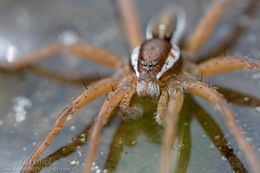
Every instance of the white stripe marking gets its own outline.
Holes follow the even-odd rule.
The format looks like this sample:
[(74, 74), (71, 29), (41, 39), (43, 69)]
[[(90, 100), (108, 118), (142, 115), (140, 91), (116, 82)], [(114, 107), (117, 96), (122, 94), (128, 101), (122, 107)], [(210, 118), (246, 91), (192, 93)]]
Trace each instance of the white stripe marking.
[(138, 79), (140, 75), (138, 71), (138, 59), (140, 51), (140, 47), (137, 47), (132, 51), (131, 56), (131, 63), (134, 69), (135, 73), (137, 77)]
[(161, 70), (156, 76), (157, 80), (159, 80), (162, 75), (171, 68), (173, 67), (175, 63), (179, 60), (180, 56), (180, 49), (176, 46), (174, 44), (171, 50), (171, 52), (167, 58), (164, 65), (163, 66)]

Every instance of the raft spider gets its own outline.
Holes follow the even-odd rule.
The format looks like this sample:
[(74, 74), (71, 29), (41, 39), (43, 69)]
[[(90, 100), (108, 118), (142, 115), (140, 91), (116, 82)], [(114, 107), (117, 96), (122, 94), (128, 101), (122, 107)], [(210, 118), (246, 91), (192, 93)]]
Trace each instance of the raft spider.
[(78, 43), (71, 45), (65, 45), (55, 44), (21, 58), (10, 64), (1, 64), (2, 68), (14, 70), (26, 67), (36, 60), (47, 57), (62, 51), (87, 58), (118, 70), (113, 76), (93, 83), (69, 104), (61, 113), (45, 139), (39, 145), (24, 166), (21, 172), (30, 172), (30, 169), (33, 165), (47, 148), (55, 137), (62, 129), (67, 117), (77, 112), (84, 106), (95, 99), (105, 94), (109, 93), (103, 104), (92, 129), (90, 145), (86, 159), (84, 171), (91, 172), (91, 167), (95, 157), (99, 143), (101, 130), (106, 124), (113, 110), (119, 105), (124, 118), (130, 117), (134, 114), (136, 110), (130, 107), (131, 98), (136, 93), (140, 96), (149, 97), (159, 100), (157, 110), (156, 121), (165, 126), (165, 131), (163, 139), (163, 146), (161, 160), (161, 172), (164, 173), (169, 171), (173, 143), (175, 138), (175, 129), (178, 118), (184, 99), (184, 93), (187, 92), (200, 96), (217, 108), (222, 114), (228, 126), (255, 172), (259, 172), (259, 161), (251, 146), (241, 131), (235, 120), (234, 113), (230, 111), (223, 97), (211, 86), (198, 80), (201, 75), (206, 76), (211, 76), (225, 72), (244, 69), (253, 70), (260, 70), (260, 62), (249, 58), (228, 56), (216, 58), (197, 64), (195, 62), (195, 57), (204, 44), (205, 44), (226, 8), (230, 5), (231, 0), (220, 0), (215, 2), (202, 19), (196, 29), (186, 41), (183, 46), (180, 43), (185, 27), (185, 15), (181, 8), (171, 7), (167, 8), (162, 15), (152, 18), (148, 25), (145, 40), (140, 32), (137, 14), (133, 5), (130, 0), (118, 0), (117, 3), (119, 7), (130, 45), (133, 50), (130, 59), (130, 64), (125, 62), (116, 55), (104, 49), (85, 44)]

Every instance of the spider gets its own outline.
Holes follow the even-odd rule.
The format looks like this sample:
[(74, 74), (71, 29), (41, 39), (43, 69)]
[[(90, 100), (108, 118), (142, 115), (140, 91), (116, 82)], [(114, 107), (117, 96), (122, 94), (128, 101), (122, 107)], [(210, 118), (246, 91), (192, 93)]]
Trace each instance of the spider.
[(116, 2), (119, 8), (126, 32), (130, 47), (132, 51), (129, 62), (125, 62), (115, 54), (104, 49), (87, 44), (80, 43), (69, 45), (54, 44), (25, 56), (12, 63), (8, 64), (1, 63), (1, 68), (12, 70), (17, 70), (32, 64), (34, 61), (45, 58), (63, 51), (75, 55), (88, 58), (94, 61), (113, 68), (118, 71), (113, 76), (97, 81), (91, 84), (62, 111), (47, 135), (28, 159), (20, 172), (31, 172), (32, 167), (62, 129), (68, 117), (76, 113), (83, 107), (95, 99), (103, 95), (108, 94), (97, 116), (92, 129), (91, 134), (90, 144), (84, 167), (84, 172), (91, 172), (91, 168), (96, 155), (99, 144), (101, 131), (108, 121), (113, 110), (119, 105), (121, 112), (123, 118), (131, 118), (137, 115), (138, 109), (130, 106), (131, 98), (136, 94), (141, 97), (147, 97), (158, 100), (157, 114), (155, 118), (157, 122), (165, 127), (163, 139), (160, 172), (164, 173), (169, 172), (172, 153), (172, 146), (174, 142), (176, 133), (176, 125), (179, 118), (178, 116), (183, 104), (185, 92), (193, 94), (203, 98), (215, 107), (221, 112), (228, 127), (238, 143), (255, 172), (260, 171), (259, 161), (251, 146), (244, 136), (236, 122), (234, 114), (229, 108), (224, 98), (216, 90), (213, 86), (199, 80), (200, 76), (212, 76), (222, 73), (235, 70), (260, 70), (260, 61), (242, 57), (227, 56), (215, 58), (201, 63), (196, 63), (196, 57), (199, 51), (205, 44), (225, 10), (231, 4), (231, 0), (224, 0), (216, 1), (201, 20), (194, 32), (188, 38), (183, 45), (180, 42), (182, 38), (185, 27), (185, 14), (183, 10), (175, 6), (171, 6), (164, 10), (162, 14), (152, 18), (148, 25), (145, 38), (141, 33), (136, 10), (131, 0), (117, 0)]

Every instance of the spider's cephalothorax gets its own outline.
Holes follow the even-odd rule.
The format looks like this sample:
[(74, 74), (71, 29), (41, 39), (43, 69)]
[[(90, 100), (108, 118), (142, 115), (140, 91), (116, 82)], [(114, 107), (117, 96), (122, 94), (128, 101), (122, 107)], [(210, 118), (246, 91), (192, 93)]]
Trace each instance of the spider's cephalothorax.
[(142, 43), (140, 47), (135, 48), (131, 56), (131, 63), (138, 79), (137, 90), (138, 95), (143, 96), (148, 96), (156, 98), (160, 95), (160, 83), (159, 79), (163, 76), (165, 72), (172, 68), (177, 61), (179, 60), (180, 56), (180, 52), (177, 46), (171, 44), (168, 40), (164, 39), (156, 38), (151, 38), (153, 39), (146, 40)]

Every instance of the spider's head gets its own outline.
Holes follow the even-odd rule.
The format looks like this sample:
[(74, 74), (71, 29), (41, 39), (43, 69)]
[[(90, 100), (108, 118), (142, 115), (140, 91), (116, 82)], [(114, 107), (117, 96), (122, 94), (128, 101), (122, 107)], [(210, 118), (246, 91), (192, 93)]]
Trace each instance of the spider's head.
[(143, 96), (148, 96), (157, 98), (160, 94), (159, 80), (164, 74), (168, 70), (173, 67), (173, 66), (178, 60), (180, 56), (180, 50), (176, 46), (172, 46), (170, 42), (166, 40), (154, 38), (153, 39), (147, 40), (142, 43), (141, 46), (134, 49), (131, 55), (131, 64), (138, 79), (137, 90), (138, 95)]

